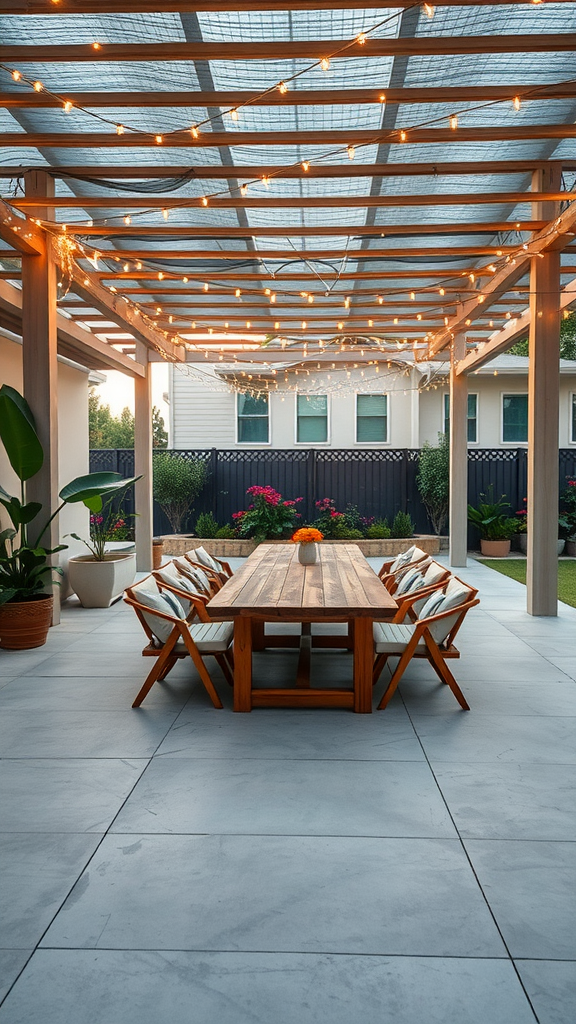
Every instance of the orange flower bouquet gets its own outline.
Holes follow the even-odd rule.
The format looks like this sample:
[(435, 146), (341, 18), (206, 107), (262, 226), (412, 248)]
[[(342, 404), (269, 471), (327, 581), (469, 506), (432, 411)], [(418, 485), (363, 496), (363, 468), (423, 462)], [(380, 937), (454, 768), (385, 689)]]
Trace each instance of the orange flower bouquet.
[(304, 527), (297, 530), (292, 537), (292, 541), (296, 543), (320, 543), (323, 539), (323, 534), (317, 529), (309, 527)]
[(298, 544), (298, 558), (301, 564), (306, 565), (311, 565), (316, 563), (318, 554), (316, 545), (323, 540), (323, 534), (317, 529), (308, 527), (304, 527), (297, 530), (292, 537), (292, 541)]

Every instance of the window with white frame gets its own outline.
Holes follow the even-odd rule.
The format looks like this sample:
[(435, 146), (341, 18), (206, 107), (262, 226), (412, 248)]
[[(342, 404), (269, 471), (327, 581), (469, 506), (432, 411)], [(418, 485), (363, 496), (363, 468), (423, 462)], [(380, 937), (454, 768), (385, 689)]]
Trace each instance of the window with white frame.
[(361, 443), (386, 443), (388, 439), (388, 394), (356, 394), (356, 442)]
[(502, 399), (502, 442), (507, 443), (526, 443), (528, 439), (528, 394), (503, 394)]
[(237, 394), (237, 435), (238, 443), (269, 443), (269, 403), (267, 395), (256, 397), (246, 394)]
[[(477, 443), (478, 439), (478, 394), (468, 394), (467, 417), (467, 439), (468, 443)], [(443, 429), (444, 433), (449, 435), (450, 431), (450, 398), (449, 393), (444, 393), (444, 406)]]
[(326, 395), (297, 395), (297, 412), (296, 439), (298, 443), (319, 443), (328, 441), (328, 399)]
[(571, 397), (571, 442), (576, 444), (576, 392)]

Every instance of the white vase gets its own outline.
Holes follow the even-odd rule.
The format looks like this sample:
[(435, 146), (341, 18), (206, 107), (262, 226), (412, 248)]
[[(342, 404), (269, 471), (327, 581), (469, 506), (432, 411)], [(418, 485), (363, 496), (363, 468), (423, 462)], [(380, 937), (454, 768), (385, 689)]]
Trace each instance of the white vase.
[(300, 563), (304, 565), (311, 565), (316, 563), (317, 559), (317, 545), (313, 542), (308, 542), (306, 543), (300, 543), (298, 547), (298, 558)]
[(77, 595), (83, 607), (108, 607), (123, 594), (124, 590), (133, 583), (136, 572), (136, 553), (106, 555), (104, 561), (97, 561), (91, 556), (74, 556), (68, 560), (68, 574), (70, 585)]

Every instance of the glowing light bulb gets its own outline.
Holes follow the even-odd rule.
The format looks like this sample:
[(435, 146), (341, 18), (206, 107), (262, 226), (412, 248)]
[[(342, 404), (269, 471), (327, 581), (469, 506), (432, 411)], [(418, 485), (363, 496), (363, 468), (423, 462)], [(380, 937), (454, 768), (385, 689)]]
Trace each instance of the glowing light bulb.
[(43, 90), (43, 86), (42, 82), (36, 80), (33, 84), (33, 88), (36, 92), (40, 92)]
[(158, 280), (163, 280), (165, 276), (163, 272), (158, 272), (157, 276), (158, 278)]
[(264, 291), (264, 293), (267, 297), (268, 296), (271, 294), (271, 290), (270, 288), (266, 288)]
[(126, 225), (130, 225), (131, 223), (131, 216), (129, 215), (125, 215), (123, 219), (123, 220)]
[(98, 42), (93, 42), (92, 44), (92, 48), (97, 51), (101, 49), (101, 44)]
[(203, 206), (207, 207), (208, 205), (209, 199), (205, 196), (201, 198), (201, 202)]
[(66, 100), (63, 105), (63, 107), (64, 111), (68, 113), (69, 112), (73, 109), (73, 105), (72, 101), (68, 100)]
[(162, 216), (165, 221), (167, 221), (169, 217), (169, 211), (167, 208), (163, 208), (162, 211)]
[(411, 291), (413, 292), (410, 292), (410, 298), (413, 302), (415, 299), (415, 292)]
[(474, 283), (475, 281), (475, 274), (473, 273), (471, 273), (468, 275), (471, 282)]
[(288, 88), (287, 84), (283, 81), (281, 81), (278, 85), (278, 89), (281, 94), (283, 95), (287, 93), (288, 89)]
[(124, 273), (129, 271), (129, 265), (130, 264), (126, 263), (123, 266)]
[(485, 297), (483, 294), (479, 294), (481, 295), (478, 295), (477, 300), (479, 304), (483, 303), (485, 301)]
[(306, 321), (302, 321), (301, 323), (301, 327), (302, 329), (306, 329), (307, 327), (307, 323)]
[(274, 325), (274, 329), (277, 330), (280, 328), (280, 322), (276, 321), (275, 321)]
[(521, 101), (519, 96), (515, 96), (513, 100), (513, 105), (515, 110), (519, 111), (521, 108)]
[(383, 297), (382, 296), (378, 296), (377, 298), (378, 304), (382, 305), (384, 301)]
[(445, 290), (442, 286), (439, 290), (439, 294), (442, 296), (446, 295), (445, 294)]
[(373, 326), (373, 320), (369, 319), (368, 322), (368, 326), (371, 327)]
[(458, 118), (457, 114), (454, 114), (450, 115), (449, 120), (450, 129), (455, 131), (458, 127)]
[(251, 323), (248, 319), (246, 322), (246, 328), (250, 329), (249, 328), (251, 327)]
[(328, 71), (330, 67), (330, 58), (326, 57), (325, 57), (320, 60), (320, 66), (323, 71)]
[(435, 12), (435, 7), (428, 3), (424, 3), (423, 7), (426, 14), (428, 18), (433, 19)]
[(356, 42), (360, 45), (365, 45), (366, 41), (367, 41), (367, 37), (366, 33), (362, 32), (361, 31), (356, 38)]
[(136, 269), (138, 270), (142, 270), (142, 264), (139, 260), (136, 264)]
[(241, 186), (240, 187), (240, 193), (243, 197), (247, 195), (248, 190), (248, 186), (245, 184)]
[(157, 145), (161, 145), (163, 142), (163, 136), (160, 134), (156, 134), (155, 137), (155, 141)]
[(261, 181), (262, 179), (262, 184), (267, 188), (271, 187), (270, 186), (270, 180), (269, 176), (265, 175), (263, 175)]
[(308, 171), (310, 167), (310, 163), (307, 161), (302, 161), (301, 166), (304, 172), (308, 172)]
[(314, 301), (314, 296), (312, 295), (308, 295), (308, 299), (307, 300), (309, 304), (312, 304)]
[(115, 129), (117, 135), (121, 135), (124, 134), (125, 130), (124, 126), (121, 124), (117, 124)]
[(238, 117), (239, 117), (237, 109), (233, 109), (229, 112), (230, 116), (233, 121), (238, 121)]
[(208, 292), (209, 288), (209, 285), (206, 283), (204, 283), (203, 288), (204, 292)]
[(339, 330), (342, 330), (344, 325), (343, 322), (338, 322), (337, 326)]
[(347, 310), (350, 306), (350, 297), (346, 297), (344, 303), (345, 308), (347, 308)]
[(200, 133), (198, 129), (195, 125), (190, 128), (190, 133), (194, 139), (198, 138)]
[(400, 141), (402, 142), (406, 142), (407, 138), (407, 133), (405, 130), (401, 130), (400, 133)]
[(235, 295), (236, 297), (240, 297), (241, 295), (241, 290), (240, 288), (236, 288), (235, 291)]
[(270, 302), (272, 303), (276, 303), (276, 299), (277, 297), (275, 293), (272, 293), (270, 297)]
[(355, 146), (351, 144), (347, 146), (347, 154), (350, 160), (353, 160), (355, 156)]
[(185, 276), (182, 279), (183, 283), (187, 284), (189, 282), (189, 278)]
[(11, 76), (13, 80), (17, 82), (21, 80), (22, 77), (22, 73), (18, 70), (16, 69), (11, 72)]

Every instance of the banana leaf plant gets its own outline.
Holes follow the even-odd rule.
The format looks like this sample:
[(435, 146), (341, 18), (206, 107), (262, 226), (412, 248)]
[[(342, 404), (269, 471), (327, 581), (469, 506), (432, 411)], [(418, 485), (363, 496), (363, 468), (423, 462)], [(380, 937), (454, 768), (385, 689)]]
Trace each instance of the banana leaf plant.
[(44, 547), (42, 541), (50, 524), (66, 504), (82, 503), (93, 513), (100, 513), (103, 504), (102, 497), (124, 489), (139, 478), (123, 479), (120, 474), (110, 472), (92, 473), (75, 478), (59, 492), (61, 503), (55, 511), (45, 511), (41, 503), (26, 500), (26, 482), (38, 473), (44, 463), (44, 454), (30, 407), (22, 395), (12, 387), (4, 384), (0, 389), (0, 437), (10, 463), (20, 482), (20, 496), (12, 496), (0, 485), (0, 503), (6, 511), (12, 525), (0, 531), (0, 605), (32, 599), (41, 595), (51, 583), (59, 583), (52, 578), (54, 573), (62, 575), (61, 568), (49, 564), (49, 557), (69, 547), (63, 543), (53, 548)]

